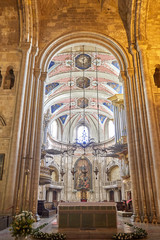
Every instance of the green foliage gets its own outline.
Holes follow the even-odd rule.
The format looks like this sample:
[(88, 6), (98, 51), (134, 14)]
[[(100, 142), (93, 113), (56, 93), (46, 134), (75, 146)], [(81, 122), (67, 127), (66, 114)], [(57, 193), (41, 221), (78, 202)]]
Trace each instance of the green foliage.
[(57, 233), (56, 234), (52, 233), (51, 234), (42, 232), (40, 230), (46, 226), (47, 224), (48, 226), (48, 223), (44, 223), (44, 224), (40, 226), (35, 229), (33, 229), (32, 234), (32, 238), (38, 239), (42, 239), (55, 240), (64, 240), (66, 239), (66, 235), (65, 234)]
[(33, 218), (32, 212), (24, 211), (21, 212), (23, 213), (19, 213), (21, 214), (15, 216), (11, 225), (11, 229), (10, 230), (13, 237), (17, 237), (22, 236), (26, 237), (26, 236), (31, 234), (32, 232), (32, 225), (35, 221), (34, 216)]
[(36, 233), (37, 232), (38, 232), (47, 225), (49, 224), (47, 223), (45, 223), (40, 226), (34, 229), (33, 228), (32, 234)]
[(32, 236), (33, 238), (37, 239), (41, 239), (56, 240), (64, 240), (66, 239), (66, 235), (65, 234), (57, 233), (56, 234), (52, 233), (48, 234), (50, 233), (39, 232), (41, 231), (37, 231), (33, 233)]
[(144, 229), (140, 228), (137, 227), (131, 224), (127, 223), (124, 223), (127, 225), (131, 227), (134, 227), (134, 232), (130, 233), (120, 233), (116, 234), (111, 238), (118, 240), (116, 239), (121, 240), (126, 240), (137, 239), (141, 239), (147, 237), (148, 234), (147, 233)]

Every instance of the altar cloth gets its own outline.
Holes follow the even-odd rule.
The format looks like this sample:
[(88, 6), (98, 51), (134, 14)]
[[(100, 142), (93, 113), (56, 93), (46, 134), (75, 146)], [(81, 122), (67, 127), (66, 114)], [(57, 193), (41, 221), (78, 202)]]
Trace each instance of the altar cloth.
[(108, 228), (116, 228), (117, 226), (117, 218), (116, 203), (110, 202), (63, 202), (58, 204), (58, 227), (61, 228), (72, 228), (87, 229)]

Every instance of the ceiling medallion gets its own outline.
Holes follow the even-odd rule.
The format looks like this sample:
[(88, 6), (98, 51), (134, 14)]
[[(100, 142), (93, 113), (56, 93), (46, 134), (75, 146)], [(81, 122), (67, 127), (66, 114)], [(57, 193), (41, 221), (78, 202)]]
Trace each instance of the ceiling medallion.
[(89, 100), (88, 99), (83, 97), (84, 98), (79, 98), (77, 101), (77, 106), (81, 108), (86, 108), (89, 104), (88, 105)]
[(76, 81), (76, 86), (83, 89), (86, 88), (88, 88), (90, 85), (90, 79), (86, 77), (79, 77)]
[(75, 59), (75, 66), (80, 69), (84, 70), (89, 68), (90, 66), (91, 68), (91, 57), (87, 54), (82, 54), (78, 55)]

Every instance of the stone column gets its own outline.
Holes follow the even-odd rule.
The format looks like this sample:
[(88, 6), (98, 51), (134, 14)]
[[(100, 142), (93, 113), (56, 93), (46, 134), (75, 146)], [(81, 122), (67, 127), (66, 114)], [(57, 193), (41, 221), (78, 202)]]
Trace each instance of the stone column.
[(53, 202), (53, 191), (49, 190), (48, 189), (47, 196), (47, 202)]
[(160, 153), (160, 149), (158, 137), (157, 124), (154, 108), (153, 87), (152, 89), (151, 79), (154, 77), (150, 75), (147, 57), (147, 45), (145, 45), (139, 41), (137, 44), (137, 61), (139, 62), (139, 66), (141, 71), (141, 82), (143, 89), (143, 94), (144, 102), (143, 102), (145, 113), (145, 121), (147, 126), (148, 126), (146, 134), (146, 140), (148, 144), (147, 148), (148, 152), (148, 157), (146, 162), (148, 173), (148, 180), (150, 189), (151, 199), (152, 210), (153, 218), (153, 222), (157, 221), (160, 222), (160, 180), (159, 182), (160, 176), (160, 164), (159, 159)]
[(115, 202), (119, 202), (119, 193), (117, 189), (115, 189), (114, 192), (114, 200)]
[[(130, 79), (127, 76), (126, 72), (121, 71), (121, 76), (123, 80), (124, 94), (124, 100), (126, 112), (126, 117), (127, 131), (128, 151), (130, 168), (132, 185), (132, 189), (133, 209), (133, 215), (134, 213), (136, 217), (136, 221), (140, 221), (140, 216), (138, 198), (140, 197), (139, 195), (140, 193), (138, 179), (137, 173), (138, 175), (137, 168), (136, 160), (135, 147), (134, 133), (133, 124), (133, 115), (131, 107), (132, 102), (131, 95), (130, 86), (129, 88), (130, 82), (129, 84)], [(132, 72), (130, 72), (131, 77), (132, 79), (133, 70)]]
[(38, 109), (38, 103), (39, 85), (40, 69), (35, 69), (34, 72), (33, 83), (34, 81), (34, 86), (32, 90), (32, 95), (31, 104), (32, 106), (30, 110), (31, 111), (30, 116), (30, 121), (29, 128), (30, 130), (28, 148), (28, 159), (30, 160), (28, 166), (28, 174), (26, 190), (26, 196), (25, 203), (26, 209), (30, 209), (31, 207), (31, 201), (32, 197), (31, 192), (31, 179), (33, 178), (33, 174), (34, 156), (34, 146), (36, 126), (36, 121)]
[(41, 149), (41, 144), (42, 126), (43, 113), (44, 97), (44, 81), (46, 80), (47, 74), (46, 72), (42, 72), (40, 78), (39, 87), (38, 106), (37, 110), (38, 110), (36, 117), (36, 126), (34, 146), (35, 146), (34, 151), (35, 158), (33, 164), (32, 183), (32, 190), (31, 188), (32, 195), (31, 193), (32, 199), (32, 204), (31, 208), (34, 215), (35, 214), (36, 216), (37, 211), (37, 207), (38, 191), (39, 179), (40, 167)]
[(110, 191), (106, 190), (106, 198), (108, 202), (110, 199), (109, 192)]
[[(14, 125), (13, 130), (13, 134), (10, 152), (9, 155), (10, 163), (10, 167), (9, 167), (7, 180), (6, 187), (6, 191), (4, 195), (5, 202), (3, 202), (3, 211), (4, 215), (5, 213), (6, 208), (7, 210), (6, 214), (11, 214), (16, 211), (15, 210), (17, 204), (18, 203), (14, 202), (15, 190), (17, 188), (16, 183), (18, 183), (19, 172), (20, 168), (18, 167), (18, 171), (17, 170), (17, 166), (18, 166), (22, 166), (22, 170), (24, 163), (24, 159), (21, 159), (21, 155), (18, 156), (19, 152), (21, 148), (21, 136), (23, 127), (23, 123), (24, 119), (23, 120), (24, 106), (27, 77), (27, 72), (29, 69), (29, 59), (31, 44), (29, 43), (23, 43), (22, 42), (20, 51), (22, 51), (21, 70), (20, 74), (19, 75), (19, 81), (16, 82), (18, 83), (17, 94), (15, 112)], [(21, 194), (19, 191), (18, 196), (19, 198)], [(19, 205), (18, 210), (20, 210), (20, 206)], [(22, 180), (23, 182), (23, 177)]]
[[(23, 196), (22, 201), (22, 209), (27, 210), (29, 210), (28, 205), (27, 203), (26, 205), (26, 193), (29, 186), (28, 185), (28, 178), (30, 178), (29, 173), (30, 175), (30, 166), (32, 162), (33, 157), (28, 155), (30, 154), (28, 152), (30, 137), (30, 133), (31, 129), (30, 128), (32, 116), (32, 93), (34, 89), (33, 73), (32, 71), (34, 66), (35, 60), (35, 56), (37, 53), (37, 47), (32, 47), (31, 53), (30, 56), (30, 65), (29, 63), (30, 68), (28, 72), (27, 79), (28, 85), (27, 83), (26, 97), (25, 95), (26, 110), (24, 116), (25, 120), (23, 126), (23, 135), (22, 140), (23, 138), (22, 144), (23, 142), (22, 149), (22, 154), (21, 152), (22, 159), (25, 163), (25, 165), (23, 165), (23, 170), (21, 167), (21, 173), (19, 191), (23, 193), (22, 194), (21, 196)], [(25, 179), (22, 181), (23, 177)]]

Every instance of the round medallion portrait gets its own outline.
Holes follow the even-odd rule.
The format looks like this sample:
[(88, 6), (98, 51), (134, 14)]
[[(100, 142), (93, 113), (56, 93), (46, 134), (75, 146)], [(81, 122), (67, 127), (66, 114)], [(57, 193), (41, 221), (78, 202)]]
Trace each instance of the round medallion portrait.
[(90, 85), (90, 79), (86, 77), (79, 77), (76, 81), (76, 86), (80, 88), (88, 88)]
[(75, 66), (80, 69), (86, 69), (90, 67), (91, 67), (91, 57), (89, 55), (85, 54), (82, 54), (78, 55), (75, 59)]
[(89, 103), (88, 99), (86, 98), (79, 98), (77, 101), (77, 106), (81, 108), (85, 108), (88, 107)]

